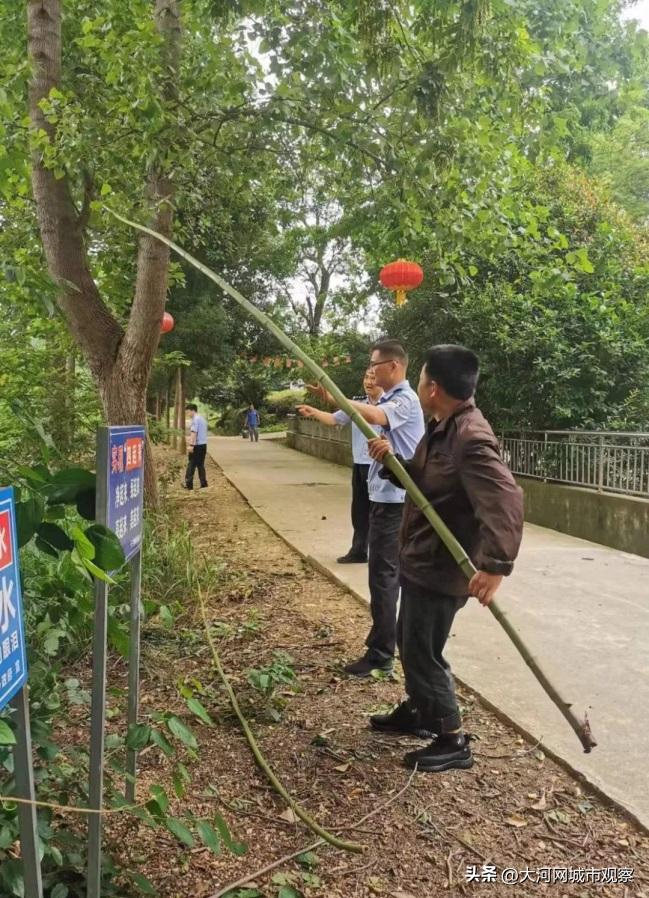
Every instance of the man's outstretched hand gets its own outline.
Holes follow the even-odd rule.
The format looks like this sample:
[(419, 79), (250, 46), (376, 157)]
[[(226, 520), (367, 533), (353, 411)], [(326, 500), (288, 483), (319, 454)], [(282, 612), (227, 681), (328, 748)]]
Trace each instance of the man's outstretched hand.
[(382, 462), (386, 455), (392, 452), (392, 445), (386, 438), (378, 437), (374, 439), (368, 440), (368, 451), (371, 458), (379, 462)]
[(503, 575), (492, 574), (482, 571), (478, 571), (472, 578), (469, 584), (469, 594), (476, 597), (483, 606), (488, 606), (494, 597), (503, 579)]
[(304, 404), (296, 406), (297, 412), (302, 416), (309, 418), (310, 417), (314, 417), (317, 410), (309, 405)]
[(320, 384), (306, 384), (306, 389), (318, 398), (323, 402), (331, 406), (336, 404), (331, 394)]

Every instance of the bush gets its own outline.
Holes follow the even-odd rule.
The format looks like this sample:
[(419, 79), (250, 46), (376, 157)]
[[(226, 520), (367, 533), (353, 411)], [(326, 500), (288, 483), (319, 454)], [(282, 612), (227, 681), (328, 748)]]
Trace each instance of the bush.
[[(300, 389), (298, 390), (287, 390), (275, 391), (268, 394), (264, 402), (264, 407), (268, 413), (268, 417), (274, 415), (277, 422), (286, 418), (288, 414), (294, 412), (296, 406), (304, 402), (306, 395), (306, 390)], [(271, 423), (268, 419), (263, 419), (261, 425), (266, 425)]]

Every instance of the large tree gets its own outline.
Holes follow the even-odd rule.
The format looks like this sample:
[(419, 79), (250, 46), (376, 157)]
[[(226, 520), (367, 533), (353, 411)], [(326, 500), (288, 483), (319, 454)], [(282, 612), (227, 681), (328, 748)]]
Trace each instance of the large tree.
[[(89, 103), (93, 98), (92, 82), (98, 75), (77, 70), (63, 78), (64, 25), (60, 0), (28, 0), (28, 50), (32, 71), (29, 93), (29, 113), (32, 135), (32, 184), (41, 237), (49, 271), (57, 286), (56, 299), (98, 385), (107, 419), (112, 424), (145, 422), (145, 391), (158, 340), (167, 291), (169, 251), (163, 244), (145, 235), (139, 238), (132, 304), (126, 325), (122, 326), (102, 296), (88, 255), (92, 247), (88, 231), (92, 201), (97, 189), (91, 158), (87, 158), (73, 171), (59, 148), (57, 101), (64, 98), (71, 76), (80, 80), (89, 73), (90, 84), (80, 92), (79, 101)], [(163, 124), (160, 137), (170, 138), (163, 121), (176, 98), (180, 48), (180, 14), (178, 0), (155, 0), (152, 10), (157, 38), (157, 98)], [(139, 189), (147, 195), (152, 226), (167, 236), (171, 234), (174, 194), (174, 184), (170, 167), (163, 152), (153, 154)], [(149, 456), (147, 484), (150, 500), (156, 501), (156, 482), (152, 461)]]

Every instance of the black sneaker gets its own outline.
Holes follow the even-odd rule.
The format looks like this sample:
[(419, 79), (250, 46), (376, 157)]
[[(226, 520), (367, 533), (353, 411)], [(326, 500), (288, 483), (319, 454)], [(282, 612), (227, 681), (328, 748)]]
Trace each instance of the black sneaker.
[(183, 489), (188, 490), (193, 490), (193, 486), (190, 486), (185, 483), (183, 483), (182, 486)]
[(367, 563), (367, 555), (357, 554), (350, 551), (345, 555), (337, 558), (337, 564), (343, 564)]
[(349, 664), (344, 667), (345, 673), (358, 677), (366, 677), (371, 675), (373, 670), (378, 670), (387, 673), (391, 673), (393, 668), (393, 659), (388, 659), (381, 661), (372, 660), (366, 655), (356, 661)]
[(375, 714), (370, 717), (370, 727), (377, 731), (390, 734), (410, 735), (425, 739), (433, 739), (434, 733), (422, 724), (420, 712), (413, 708), (411, 702), (407, 700), (396, 706), (389, 714)]
[(404, 766), (413, 769), (416, 765), (418, 770), (425, 772), (439, 772), (454, 768), (465, 769), (472, 767), (474, 761), (469, 742), (471, 738), (463, 733), (456, 734), (446, 734), (438, 736), (427, 746), (421, 749), (406, 753), (403, 759)]

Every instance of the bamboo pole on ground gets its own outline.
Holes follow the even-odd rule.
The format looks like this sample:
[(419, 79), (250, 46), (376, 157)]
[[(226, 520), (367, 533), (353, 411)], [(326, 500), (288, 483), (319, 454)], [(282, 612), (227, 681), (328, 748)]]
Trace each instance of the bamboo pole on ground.
[[(266, 315), (221, 277), (171, 240), (149, 228), (125, 218), (112, 210), (107, 209), (114, 217), (133, 228), (155, 237), (175, 251), (178, 255), (200, 271), (233, 298), (273, 335), (295, 357), (301, 360), (317, 382), (328, 390), (340, 407), (368, 439), (376, 438), (375, 432), (323, 370)], [(498, 603), (494, 599), (487, 607), (504, 630), (541, 686), (572, 728), (587, 754), (597, 744), (593, 738), (587, 716), (582, 720), (574, 713), (570, 703), (566, 701), (544, 671)], [(469, 581), (477, 571), (463, 548), (403, 467), (392, 454), (385, 457), (383, 463), (399, 480), (411, 499), (420, 509)]]

